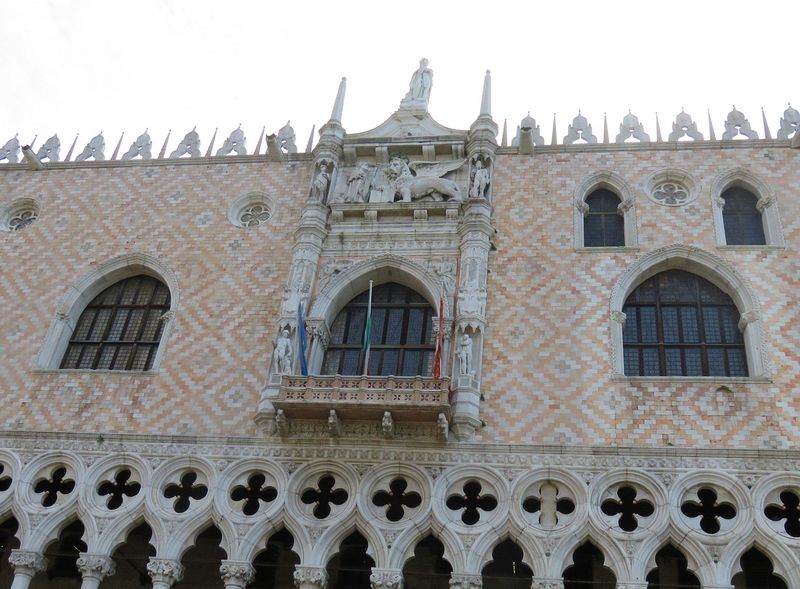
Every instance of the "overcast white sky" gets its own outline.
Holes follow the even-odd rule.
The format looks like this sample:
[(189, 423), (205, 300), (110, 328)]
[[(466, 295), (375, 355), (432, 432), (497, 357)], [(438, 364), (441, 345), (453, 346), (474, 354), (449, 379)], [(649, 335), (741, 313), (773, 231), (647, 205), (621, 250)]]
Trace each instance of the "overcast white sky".
[(493, 70), (493, 116), (500, 126), (507, 117), (510, 137), (529, 109), (549, 143), (553, 113), (557, 113), (559, 142), (580, 107), (601, 136), (603, 112), (608, 112), (611, 140), (629, 107), (655, 138), (654, 112), (658, 112), (664, 136), (683, 105), (707, 136), (706, 109), (710, 108), (718, 138), (726, 115), (735, 103), (763, 137), (760, 108), (764, 106), (773, 135), (788, 101), (800, 108), (800, 79), (797, 68), (798, 0), (746, 2), (672, 1), (444, 2), (435, 1), (357, 2), (173, 0), (7, 0), (0, 8), (0, 145), (17, 133), (23, 145), (38, 135), (37, 146), (56, 131), (62, 141), (62, 157), (79, 131), (78, 152), (93, 135), (103, 130), (108, 157), (124, 130), (123, 150), (148, 126), (157, 152), (169, 128), (173, 130), (170, 149), (196, 124), (204, 153), (215, 127), (219, 127), (218, 143), (241, 122), (251, 153), (263, 125), (273, 133), (290, 118), (302, 151), (313, 123), (318, 127), (328, 119), (340, 77), (348, 77), (343, 125), (348, 132), (364, 131), (379, 124), (396, 109), (421, 56), (428, 57), (435, 77), (429, 109), (433, 117), (446, 126), (466, 129), (477, 116), (484, 70)]

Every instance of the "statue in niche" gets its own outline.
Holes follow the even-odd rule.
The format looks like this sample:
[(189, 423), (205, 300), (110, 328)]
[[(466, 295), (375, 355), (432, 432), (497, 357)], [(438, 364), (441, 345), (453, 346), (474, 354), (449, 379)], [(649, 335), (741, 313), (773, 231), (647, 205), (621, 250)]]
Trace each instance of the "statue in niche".
[(20, 144), (16, 134), (13, 138), (6, 142), (4, 146), (0, 148), (0, 160), (7, 159), (9, 163), (18, 163), (18, 153), (20, 148)]
[[(429, 196), (435, 201), (448, 200), (455, 202), (463, 201), (462, 195), (456, 183), (448, 179), (440, 178), (444, 174), (462, 167), (464, 161), (442, 162), (413, 162), (409, 164), (402, 157), (394, 157), (385, 171), (390, 183), (389, 190), (394, 192), (395, 200), (399, 197), (404, 202), (409, 202)], [(412, 174), (413, 169), (417, 175)]]
[(328, 161), (324, 159), (317, 164), (317, 172), (312, 181), (310, 195), (311, 199), (324, 204), (326, 198), (331, 177), (328, 168)]
[(105, 159), (104, 156), (105, 142), (102, 133), (91, 139), (81, 153), (75, 159), (79, 162), (88, 160), (91, 156), (96, 161), (101, 161)]
[(195, 127), (190, 132), (186, 134), (176, 149), (171, 153), (170, 158), (178, 158), (187, 154), (191, 157), (200, 157), (201, 153), (199, 147), (200, 143), (200, 139)]
[(284, 329), (276, 340), (275, 347), (273, 353), (273, 357), (274, 373), (282, 375), (292, 375), (292, 343), (289, 337), (289, 331)]
[(484, 167), (484, 164), (481, 158), (475, 158), (474, 163), (469, 196), (476, 199), (482, 199), (486, 198), (487, 189), (490, 183), (490, 173), (488, 169)]
[(472, 339), (465, 331), (459, 339), (457, 355), (458, 355), (460, 363), (460, 374), (465, 375), (470, 375), (474, 374), (472, 367)]
[(344, 203), (360, 203), (367, 202), (369, 191), (369, 181), (368, 177), (370, 172), (370, 166), (365, 163), (361, 163), (358, 167), (353, 170), (347, 180), (347, 190), (344, 196)]
[(147, 130), (143, 134), (138, 137), (132, 144), (129, 150), (122, 156), (121, 160), (131, 160), (137, 156), (141, 156), (142, 160), (147, 160), (151, 159), (151, 152), (152, 142)]
[(277, 135), (277, 139), (281, 149), (285, 153), (290, 154), (297, 153), (296, 137), (293, 129), (290, 125), (290, 121), (287, 121), (286, 125), (279, 130)]
[(237, 127), (224, 142), (222, 146), (217, 150), (216, 155), (221, 156), (227, 155), (235, 151), (237, 155), (246, 155), (245, 139), (246, 139), (241, 127)]
[(412, 75), (409, 85), (409, 90), (401, 102), (400, 107), (408, 109), (418, 109), (427, 111), (428, 104), (432, 86), (432, 81), (433, 71), (428, 66), (429, 62), (425, 57), (420, 60), (419, 67)]

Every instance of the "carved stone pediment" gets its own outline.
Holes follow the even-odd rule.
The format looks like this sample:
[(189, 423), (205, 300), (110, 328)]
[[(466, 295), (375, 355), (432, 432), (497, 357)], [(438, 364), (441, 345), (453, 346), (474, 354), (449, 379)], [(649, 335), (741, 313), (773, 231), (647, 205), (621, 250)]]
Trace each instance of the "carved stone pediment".
[(398, 110), (382, 123), (373, 129), (359, 133), (347, 134), (345, 138), (345, 144), (352, 142), (358, 143), (366, 140), (377, 139), (401, 138), (444, 137), (466, 141), (467, 131), (450, 128), (439, 123), (432, 118), (428, 112), (420, 111)]

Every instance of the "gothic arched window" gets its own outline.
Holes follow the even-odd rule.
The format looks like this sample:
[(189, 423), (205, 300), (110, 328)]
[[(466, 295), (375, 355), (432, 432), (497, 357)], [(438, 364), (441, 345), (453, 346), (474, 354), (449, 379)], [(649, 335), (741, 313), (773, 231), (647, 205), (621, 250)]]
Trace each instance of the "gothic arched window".
[(761, 212), (757, 208), (758, 199), (756, 195), (743, 187), (733, 187), (724, 191), (721, 196), (724, 201), (722, 212), (726, 245), (766, 245), (766, 240)]
[(586, 197), (585, 202), (588, 207), (588, 211), (584, 217), (584, 247), (613, 247), (625, 245), (624, 216), (619, 212), (620, 198), (612, 191), (603, 188), (596, 190)]
[[(434, 350), (432, 319), (434, 312), (428, 301), (412, 290), (396, 283), (386, 283), (373, 288), (372, 305), (372, 329), (368, 374), (375, 376), (430, 376), (432, 369)], [(339, 313), (331, 326), (331, 338), (323, 364), (323, 374), (359, 375), (363, 373), (364, 356), (363, 343), (368, 302), (368, 290), (351, 300)]]
[(137, 275), (117, 282), (100, 293), (86, 306), (76, 324), (60, 366), (63, 369), (97, 369), (147, 371), (152, 367), (165, 323), (163, 316), (170, 308), (170, 293), (166, 285), (151, 276)]
[(626, 316), (623, 332), (624, 360), (625, 374), (629, 376), (748, 376), (744, 339), (738, 328), (740, 313), (730, 297), (710, 282), (696, 275), (681, 270), (669, 270), (656, 275), (639, 285), (626, 300), (623, 310)]

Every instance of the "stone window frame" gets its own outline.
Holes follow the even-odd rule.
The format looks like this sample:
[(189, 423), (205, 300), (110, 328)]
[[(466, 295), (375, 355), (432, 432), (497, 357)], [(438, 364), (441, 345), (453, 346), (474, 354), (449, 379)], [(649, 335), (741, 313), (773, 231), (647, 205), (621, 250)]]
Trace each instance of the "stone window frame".
[[(662, 206), (672, 208), (677, 208), (689, 205), (695, 201), (699, 195), (698, 184), (688, 172), (679, 168), (664, 168), (652, 174), (645, 182), (645, 193), (651, 201)], [(686, 191), (688, 195), (684, 202), (673, 204), (666, 203), (654, 197), (655, 188), (664, 183), (671, 183), (682, 186)]]
[(23, 197), (15, 199), (0, 207), (0, 230), (12, 233), (16, 232), (10, 227), (9, 223), (14, 216), (27, 210), (33, 210), (36, 216), (33, 222), (37, 221), (41, 213), (41, 207), (39, 202), (32, 198)]
[[(777, 247), (783, 247), (785, 243), (778, 205), (776, 196), (771, 186), (757, 175), (744, 168), (738, 167), (723, 171), (713, 182), (711, 188), (711, 200), (716, 243), (718, 248), (743, 249), (767, 249)], [(749, 244), (745, 245), (727, 245), (724, 222), (722, 210), (724, 205), (723, 192), (734, 187), (740, 187), (753, 193), (757, 199), (756, 207), (761, 214), (765, 237), (766, 245)]]
[[(158, 372), (164, 357), (168, 342), (173, 329), (180, 302), (180, 293), (174, 273), (153, 257), (143, 253), (133, 253), (114, 258), (99, 265), (71, 284), (59, 300), (35, 363), (34, 369), (47, 371), (93, 373), (136, 374), (150, 375)], [(66, 369), (60, 368), (62, 359), (78, 321), (84, 309), (96, 296), (115, 283), (126, 278), (142, 274), (158, 279), (166, 285), (170, 293), (171, 305), (151, 369), (147, 371), (117, 370)]]
[[(580, 182), (576, 188), (574, 202), (574, 246), (576, 250), (585, 251), (621, 251), (638, 249), (639, 244), (635, 206), (635, 201), (631, 187), (622, 177), (611, 171), (605, 170), (593, 173)], [(584, 242), (584, 217), (588, 209), (586, 198), (598, 189), (605, 189), (615, 193), (620, 199), (618, 210), (623, 216), (625, 245), (610, 247), (585, 247)]]
[[(254, 229), (268, 224), (275, 216), (275, 204), (273, 199), (265, 193), (260, 191), (251, 191), (240, 196), (233, 200), (230, 205), (227, 212), (227, 217), (230, 223), (238, 228), (247, 229)], [(249, 227), (241, 223), (241, 216), (245, 209), (255, 205), (262, 205), (268, 210), (270, 217), (266, 222), (254, 227)]]
[[(749, 282), (728, 262), (702, 249), (681, 244), (675, 244), (650, 252), (628, 267), (617, 280), (610, 297), (610, 315), (609, 324), (611, 367), (612, 377), (625, 380), (670, 381), (712, 381), (716, 382), (769, 380), (772, 376), (767, 354), (760, 305)], [(696, 376), (633, 376), (624, 374), (623, 328), (626, 317), (622, 310), (630, 293), (643, 282), (659, 273), (673, 269), (681, 269), (695, 274), (709, 281), (730, 296), (740, 313), (739, 328), (743, 332), (748, 371), (748, 377)]]

